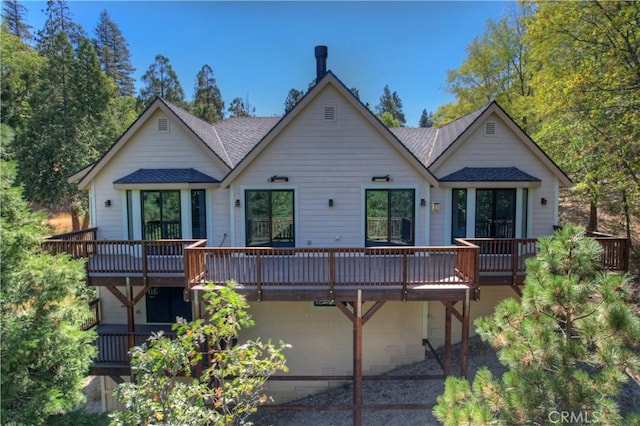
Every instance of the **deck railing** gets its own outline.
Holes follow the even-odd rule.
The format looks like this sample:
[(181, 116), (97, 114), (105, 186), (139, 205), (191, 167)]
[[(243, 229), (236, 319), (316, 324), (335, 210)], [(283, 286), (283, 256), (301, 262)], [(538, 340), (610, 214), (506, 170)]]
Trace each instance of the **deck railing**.
[(186, 277), (190, 286), (207, 282), (221, 284), (229, 280), (235, 280), (246, 286), (255, 286), (259, 289), (264, 286), (315, 286), (328, 285), (331, 290), (335, 287), (364, 285), (371, 286), (396, 285), (400, 286), (449, 283), (475, 285), (477, 273), (475, 263), (478, 247), (461, 241), (458, 247), (391, 247), (357, 248), (217, 248), (189, 246), (185, 250)]
[(628, 239), (597, 232), (587, 232), (588, 236), (595, 239), (601, 246), (603, 250), (601, 258), (602, 265), (605, 269), (615, 271), (628, 271), (629, 269), (630, 244)]
[[(98, 364), (123, 364), (128, 365), (130, 361), (129, 349), (134, 346), (138, 346), (143, 344), (152, 336), (152, 332), (103, 332), (99, 331), (96, 343), (98, 350), (98, 354), (94, 362)], [(164, 332), (164, 335), (172, 339), (176, 337), (175, 333), (170, 333)]]
[(91, 316), (82, 324), (82, 330), (87, 330), (98, 325), (100, 322), (100, 310), (99, 312), (100, 298), (95, 298), (89, 302), (89, 307), (91, 312)]
[(202, 240), (155, 240), (151, 241), (143, 240), (100, 240), (102, 241), (49, 239), (43, 243), (43, 248), (52, 254), (67, 253), (74, 258), (89, 258), (87, 268), (89, 274), (130, 274), (146, 276), (151, 273), (162, 274), (184, 274), (184, 247)]
[(61, 234), (57, 234), (53, 236), (47, 238), (47, 240), (96, 240), (97, 236), (97, 227), (92, 227), (94, 228), (89, 228), (71, 232)]

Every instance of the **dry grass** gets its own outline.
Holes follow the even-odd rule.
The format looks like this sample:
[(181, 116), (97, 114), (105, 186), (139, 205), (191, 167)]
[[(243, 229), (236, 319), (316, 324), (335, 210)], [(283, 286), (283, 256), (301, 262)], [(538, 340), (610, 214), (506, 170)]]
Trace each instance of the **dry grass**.
[(72, 224), (71, 215), (68, 213), (59, 213), (52, 216), (46, 221), (46, 225), (52, 229), (52, 233), (57, 234), (64, 233), (72, 231)]

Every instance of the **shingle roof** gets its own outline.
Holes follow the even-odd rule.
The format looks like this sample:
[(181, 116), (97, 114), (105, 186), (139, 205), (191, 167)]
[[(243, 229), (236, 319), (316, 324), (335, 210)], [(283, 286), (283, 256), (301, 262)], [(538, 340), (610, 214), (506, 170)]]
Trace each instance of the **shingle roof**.
[(514, 167), (496, 167), (478, 168), (466, 167), (439, 179), (442, 182), (540, 182), (541, 180), (522, 171)]
[(212, 126), (217, 134), (229, 156), (231, 168), (235, 167), (264, 137), (276, 124), (280, 121), (281, 117), (235, 117), (216, 123)]
[(115, 184), (129, 184), (152, 183), (156, 184), (165, 183), (219, 183), (220, 181), (196, 170), (192, 168), (184, 169), (140, 169), (113, 182)]
[(233, 163), (226, 150), (226, 148), (216, 132), (215, 128), (209, 123), (199, 118), (192, 115), (186, 111), (171, 103), (161, 98), (160, 98), (169, 109), (176, 114), (176, 115), (182, 122), (217, 155), (225, 164), (231, 168), (233, 167)]

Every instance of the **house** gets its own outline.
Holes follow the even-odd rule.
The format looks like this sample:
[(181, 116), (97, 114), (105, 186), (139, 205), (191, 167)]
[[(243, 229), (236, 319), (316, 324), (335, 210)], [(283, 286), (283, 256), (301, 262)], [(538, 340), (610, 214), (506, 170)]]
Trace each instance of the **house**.
[[(177, 316), (189, 318), (199, 315), (201, 283), (237, 280), (249, 301), (257, 325), (239, 338), (282, 339), (293, 346), (286, 354), (292, 380), (269, 382), (269, 393), (278, 403), (327, 389), (337, 379), (355, 380), (355, 403), (362, 376), (384, 373), (397, 366), (425, 359), (425, 346), (445, 346), (444, 373), (451, 373), (451, 342), (462, 341), (461, 374), (466, 373), (466, 344), (474, 317), (490, 313), (497, 302), (522, 285), (525, 258), (535, 253), (535, 237), (551, 234), (558, 219), (558, 190), (572, 184), (568, 177), (495, 101), (441, 128), (386, 128), (326, 66), (326, 48), (316, 48), (317, 83), (285, 117), (233, 118), (211, 125), (158, 97), (100, 160), (69, 178), (88, 194), (93, 229), (48, 240), (48, 248), (88, 257), (88, 282), (98, 288), (99, 300), (95, 303), (100, 353), (92, 372), (102, 376), (104, 409), (118, 407), (110, 392), (130, 374), (126, 354), (128, 347), (142, 342), (152, 330), (168, 329)], [(613, 254), (625, 249), (619, 240), (612, 240)], [(425, 373), (442, 378), (441, 371)]]

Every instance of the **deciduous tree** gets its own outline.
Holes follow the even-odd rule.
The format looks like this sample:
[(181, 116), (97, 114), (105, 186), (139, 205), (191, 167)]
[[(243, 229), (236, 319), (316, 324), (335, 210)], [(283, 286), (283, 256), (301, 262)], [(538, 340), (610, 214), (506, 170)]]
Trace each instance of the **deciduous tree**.
[(232, 100), (228, 110), (232, 117), (248, 117), (252, 116), (255, 109), (251, 111), (249, 106), (245, 104), (242, 98), (237, 97)]
[(538, 69), (532, 82), (535, 94), (536, 113), (541, 124), (535, 137), (572, 176), (592, 204), (591, 228), (597, 228), (597, 206), (603, 193), (617, 194), (617, 209), (624, 211), (630, 207), (637, 215), (640, 202), (640, 81), (640, 2), (594, 2), (572, 3), (540, 2), (527, 36)]
[[(286, 371), (285, 360), (282, 351), (288, 346), (281, 342), (278, 346), (258, 340), (236, 343), (236, 339), (242, 329), (252, 326), (253, 322), (247, 312), (248, 305), (245, 299), (234, 291), (235, 283), (228, 283), (226, 287), (208, 285), (204, 293), (207, 314), (205, 319), (200, 319), (187, 323), (181, 320), (174, 327), (178, 334), (176, 340), (157, 335), (146, 344), (132, 349), (132, 368), (136, 378), (136, 383), (122, 383), (115, 392), (127, 410), (113, 414), (115, 425), (145, 424), (198, 425), (210, 424), (215, 425), (243, 424), (249, 415), (255, 412), (257, 406), (268, 399), (261, 392), (268, 377), (278, 371)], [(200, 361), (206, 364), (200, 377), (192, 377), (192, 373)], [(188, 381), (178, 380), (178, 375), (187, 375)]]
[(637, 351), (640, 339), (640, 319), (633, 314), (624, 300), (629, 277), (603, 271), (599, 268), (602, 249), (596, 241), (585, 236), (581, 229), (569, 225), (552, 236), (539, 239), (540, 253), (527, 261), (527, 276), (521, 302), (507, 298), (496, 307), (493, 315), (476, 321), (477, 330), (483, 340), (498, 350), (498, 358), (509, 370), (496, 379), (486, 367), (479, 370), (472, 385), (465, 380), (451, 377), (446, 380), (444, 394), (439, 397), (434, 413), (438, 419), (448, 425), (463, 424), (550, 424), (562, 413), (578, 416), (586, 423), (611, 424), (630, 424), (622, 420), (615, 398), (628, 378), (626, 368), (636, 369), (640, 364)]

